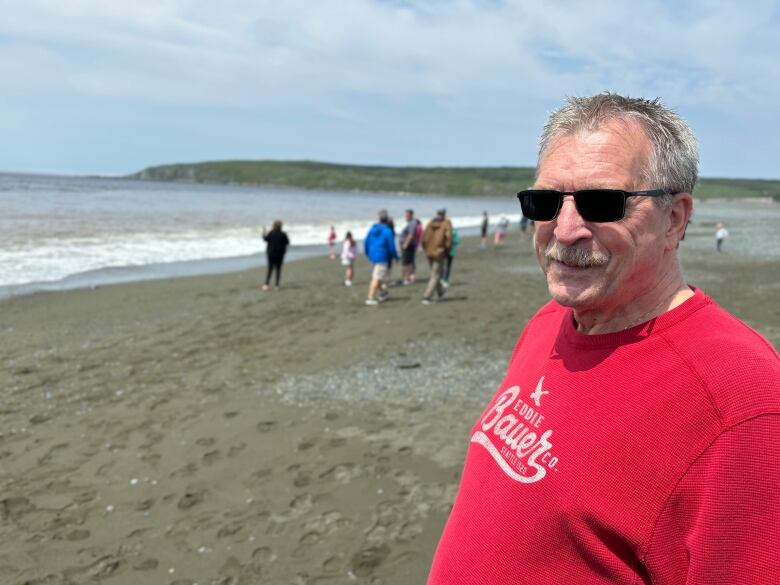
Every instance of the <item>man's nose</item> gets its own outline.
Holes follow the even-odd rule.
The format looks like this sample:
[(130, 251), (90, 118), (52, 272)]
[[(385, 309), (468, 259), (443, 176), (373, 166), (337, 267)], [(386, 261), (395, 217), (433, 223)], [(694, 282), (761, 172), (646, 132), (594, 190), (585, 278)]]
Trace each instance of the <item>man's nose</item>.
[(561, 244), (568, 245), (572, 245), (581, 239), (590, 237), (591, 233), (582, 217), (578, 213), (573, 197), (567, 194), (563, 199), (560, 211), (556, 219), (556, 226), (554, 230), (554, 234), (556, 238)]

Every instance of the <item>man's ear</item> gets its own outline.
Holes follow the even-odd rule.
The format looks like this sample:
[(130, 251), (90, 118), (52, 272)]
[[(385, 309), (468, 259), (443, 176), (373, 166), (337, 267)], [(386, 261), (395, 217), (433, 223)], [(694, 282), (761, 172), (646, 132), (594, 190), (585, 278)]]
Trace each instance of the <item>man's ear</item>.
[(679, 246), (679, 242), (684, 239), (686, 230), (693, 210), (693, 200), (690, 193), (682, 192), (673, 195), (673, 199), (668, 211), (669, 215), (669, 221), (666, 236), (666, 249), (669, 250), (675, 249)]

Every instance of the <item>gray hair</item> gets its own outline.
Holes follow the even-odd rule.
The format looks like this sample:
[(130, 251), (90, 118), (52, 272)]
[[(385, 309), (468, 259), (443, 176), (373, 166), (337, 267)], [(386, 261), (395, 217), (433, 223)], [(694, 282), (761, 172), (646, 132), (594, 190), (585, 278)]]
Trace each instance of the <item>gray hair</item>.
[[(540, 138), (537, 171), (548, 148), (557, 138), (585, 131), (594, 132), (613, 120), (635, 121), (642, 127), (651, 144), (651, 155), (641, 177), (649, 188), (663, 189), (671, 193), (685, 192), (692, 193), (698, 178), (698, 148), (696, 138), (688, 125), (679, 115), (662, 105), (659, 99), (650, 100), (626, 97), (606, 92), (588, 97), (569, 97), (563, 107), (551, 113)], [(671, 203), (671, 195), (656, 199), (663, 206)]]

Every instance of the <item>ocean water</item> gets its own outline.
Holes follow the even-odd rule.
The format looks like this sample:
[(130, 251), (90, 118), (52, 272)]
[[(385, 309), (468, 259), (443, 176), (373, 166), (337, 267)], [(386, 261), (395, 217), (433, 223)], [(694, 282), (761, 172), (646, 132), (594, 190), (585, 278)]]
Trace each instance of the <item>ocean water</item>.
[(488, 211), (494, 223), (502, 214), (515, 223), (519, 220), (519, 207), (515, 197), (478, 199), (379, 193), (344, 192), (134, 181), (121, 179), (11, 174), (0, 174), (0, 297), (35, 291), (93, 286), (107, 283), (236, 270), (262, 265), (264, 261), (263, 227), (280, 218), (291, 240), (290, 258), (325, 252), (327, 229), (333, 224), (341, 241), (347, 229), (359, 240), (366, 233), (380, 208), (388, 209), (399, 231), (404, 225), (403, 211), (411, 207), (422, 221), (432, 217), (438, 208), (445, 207), (455, 226), (469, 233), (479, 226), (483, 209)]
[[(342, 192), (134, 181), (121, 179), (12, 174), (0, 174), (0, 297), (37, 291), (95, 286), (108, 283), (231, 271), (260, 266), (265, 262), (262, 228), (281, 218), (292, 242), (289, 258), (324, 253), (328, 228), (333, 224), (341, 240), (348, 229), (360, 240), (374, 221), (377, 209), (386, 208), (402, 229), (404, 208), (413, 208), (418, 218), (426, 221), (442, 206), (463, 234), (477, 233), (482, 211), (487, 210), (493, 224), (504, 214), (515, 228), (520, 218), (518, 202), (510, 192), (503, 198), (440, 197), (386, 193)], [(725, 253), (752, 257), (780, 259), (780, 204), (766, 200), (696, 201), (693, 220), (683, 247), (694, 250), (714, 250), (714, 223), (725, 222), (731, 234), (724, 246)]]

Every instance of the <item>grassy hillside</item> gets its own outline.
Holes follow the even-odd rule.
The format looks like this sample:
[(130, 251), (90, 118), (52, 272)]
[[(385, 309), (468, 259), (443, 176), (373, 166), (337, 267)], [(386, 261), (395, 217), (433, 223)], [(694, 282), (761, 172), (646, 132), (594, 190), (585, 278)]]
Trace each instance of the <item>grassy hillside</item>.
[[(312, 189), (376, 191), (475, 196), (493, 196), (511, 195), (533, 183), (534, 169), (529, 167), (399, 167), (346, 165), (307, 161), (221, 161), (187, 164), (178, 164), (150, 167), (130, 176), (136, 180), (187, 181), (203, 183), (267, 185)], [(751, 197), (773, 197), (780, 201), (780, 181), (774, 180), (719, 179), (702, 179), (696, 191), (697, 197), (721, 197), (728, 198)]]

